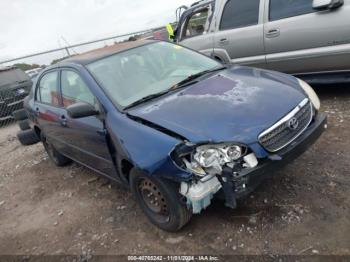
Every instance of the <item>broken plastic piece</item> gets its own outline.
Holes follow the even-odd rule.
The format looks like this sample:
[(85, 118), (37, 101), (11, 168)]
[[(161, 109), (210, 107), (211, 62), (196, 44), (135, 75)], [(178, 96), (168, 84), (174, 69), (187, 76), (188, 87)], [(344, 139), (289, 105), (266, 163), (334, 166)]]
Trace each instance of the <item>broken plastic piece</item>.
[(282, 157), (276, 154), (275, 155), (271, 155), (270, 154), (269, 159), (274, 161), (278, 161), (282, 160)]
[(230, 208), (235, 209), (237, 206), (235, 195), (235, 186), (232, 180), (231, 174), (232, 176), (232, 170), (226, 166), (223, 170), (222, 176), (218, 176), (218, 178), (222, 186), (225, 196), (225, 205)]
[(253, 168), (257, 166), (258, 165), (258, 161), (254, 153), (252, 153), (250, 154), (245, 156), (243, 159), (245, 162), (244, 167)]

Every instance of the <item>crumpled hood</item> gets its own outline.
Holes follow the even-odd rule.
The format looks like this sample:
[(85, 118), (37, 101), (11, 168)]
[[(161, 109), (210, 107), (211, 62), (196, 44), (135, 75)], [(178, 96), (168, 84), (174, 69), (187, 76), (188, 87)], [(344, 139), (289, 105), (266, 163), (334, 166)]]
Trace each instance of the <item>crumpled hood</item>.
[(202, 142), (206, 141), (219, 142), (233, 141), (248, 144), (256, 142), (260, 133), (271, 126), (298, 105), (305, 97), (295, 78), (287, 75), (265, 70), (236, 66), (220, 72), (208, 78), (170, 95), (165, 96), (129, 110), (129, 114), (146, 120), (176, 133), (186, 138), (192, 142)]

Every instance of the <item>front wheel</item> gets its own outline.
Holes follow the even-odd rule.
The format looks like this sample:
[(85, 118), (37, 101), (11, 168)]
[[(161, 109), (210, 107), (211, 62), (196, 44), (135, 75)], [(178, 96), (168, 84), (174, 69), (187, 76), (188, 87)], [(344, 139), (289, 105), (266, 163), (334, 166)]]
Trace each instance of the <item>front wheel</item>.
[(181, 200), (178, 191), (178, 187), (172, 182), (148, 176), (133, 168), (130, 175), (130, 185), (133, 195), (143, 211), (152, 223), (163, 230), (173, 232), (177, 231), (190, 221), (192, 213)]

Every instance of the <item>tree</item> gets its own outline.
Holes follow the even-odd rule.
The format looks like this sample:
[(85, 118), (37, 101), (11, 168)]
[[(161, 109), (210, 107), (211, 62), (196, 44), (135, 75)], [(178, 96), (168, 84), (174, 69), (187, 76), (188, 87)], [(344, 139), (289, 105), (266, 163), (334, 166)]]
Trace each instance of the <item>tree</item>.
[(24, 71), (25, 71), (36, 68), (43, 67), (37, 64), (32, 64), (20, 63), (16, 63), (18, 64), (14, 64), (14, 66)]
[(51, 65), (53, 65), (60, 62), (64, 60), (72, 57), (76, 55), (70, 55), (72, 56), (67, 56), (53, 60), (51, 63)]

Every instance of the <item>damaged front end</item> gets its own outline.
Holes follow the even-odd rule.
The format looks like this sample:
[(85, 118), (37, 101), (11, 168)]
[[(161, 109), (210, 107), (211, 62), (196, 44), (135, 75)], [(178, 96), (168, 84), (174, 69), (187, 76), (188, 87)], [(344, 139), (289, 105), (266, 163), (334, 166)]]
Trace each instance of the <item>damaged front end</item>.
[(252, 169), (258, 165), (258, 161), (255, 155), (247, 146), (237, 143), (204, 144), (200, 145), (194, 145), (189, 143), (185, 143), (177, 146), (170, 156), (179, 167), (193, 174), (193, 179), (190, 181), (182, 182), (180, 188), (180, 194), (186, 197), (187, 205), (191, 208), (193, 213), (197, 214), (210, 205), (211, 200), (221, 189), (225, 195), (226, 207), (235, 208), (237, 196), (246, 190), (246, 178), (240, 175), (241, 171)]
[(187, 205), (192, 209), (193, 213), (199, 213), (209, 205), (213, 196), (220, 193), (219, 191), (224, 192), (227, 207), (236, 208), (236, 199), (246, 196), (250, 193), (266, 178), (270, 176), (278, 169), (289, 163), (306, 151), (321, 135), (327, 128), (327, 117), (324, 113), (318, 112), (304, 131), (300, 133), (281, 149), (278, 152), (268, 153), (264, 156), (256, 155), (259, 151), (254, 144), (250, 144), (250, 147), (237, 143), (206, 144), (196, 145), (185, 143), (179, 145), (172, 151), (171, 158), (175, 161), (176, 165), (192, 175), (192, 181), (181, 182), (180, 192), (187, 200)]

